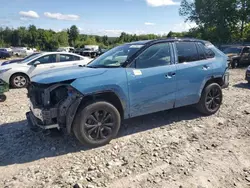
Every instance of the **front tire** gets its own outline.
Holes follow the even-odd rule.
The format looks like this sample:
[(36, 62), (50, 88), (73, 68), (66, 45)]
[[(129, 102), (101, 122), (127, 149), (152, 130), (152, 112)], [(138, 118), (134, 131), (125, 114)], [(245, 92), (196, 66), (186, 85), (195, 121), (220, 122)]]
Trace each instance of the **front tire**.
[(11, 87), (16, 88), (23, 88), (27, 87), (29, 80), (28, 76), (24, 74), (17, 73), (17, 74), (12, 75), (10, 81)]
[(208, 116), (214, 114), (219, 110), (222, 103), (223, 97), (221, 86), (216, 83), (211, 83), (204, 88), (199, 102), (197, 105), (197, 109), (203, 114)]
[(121, 118), (119, 112), (113, 105), (108, 102), (102, 101), (94, 102), (83, 107), (79, 111), (76, 116), (73, 127), (73, 131), (76, 137), (81, 143), (91, 147), (96, 147), (101, 146), (107, 144), (114, 138), (115, 138), (120, 128)]

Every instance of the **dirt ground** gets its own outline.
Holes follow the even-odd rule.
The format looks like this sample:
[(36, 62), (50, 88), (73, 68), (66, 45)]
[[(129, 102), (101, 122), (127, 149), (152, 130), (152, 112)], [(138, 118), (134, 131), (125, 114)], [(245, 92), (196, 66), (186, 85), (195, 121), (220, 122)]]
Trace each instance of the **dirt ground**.
[(26, 124), (25, 114), (28, 110), (28, 102), (25, 89), (19, 90), (12, 90), (7, 93), (7, 101), (0, 104), (0, 187), (12, 188), (31, 187), (37, 188), (42, 187), (72, 187), (77, 188), (86, 187), (90, 188), (99, 187), (124, 188), (229, 188), (245, 188), (250, 187), (250, 88), (244, 80), (245, 69), (231, 70), (230, 87), (224, 91), (224, 101), (220, 111), (215, 115), (208, 117), (202, 117), (192, 106), (153, 114), (124, 121), (118, 137), (108, 145), (99, 148), (89, 149), (81, 145), (71, 136), (55, 132), (49, 133), (41, 132), (35, 133), (29, 130)]

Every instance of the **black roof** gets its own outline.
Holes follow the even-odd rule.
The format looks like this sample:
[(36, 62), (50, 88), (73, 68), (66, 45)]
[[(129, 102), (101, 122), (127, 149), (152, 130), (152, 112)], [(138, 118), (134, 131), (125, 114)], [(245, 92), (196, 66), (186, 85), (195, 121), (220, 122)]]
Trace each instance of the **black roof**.
[(148, 40), (137, 41), (129, 43), (126, 44), (136, 45), (140, 45), (149, 44), (161, 42), (176, 42), (180, 41), (185, 42), (200, 42), (206, 44), (211, 42), (203, 40), (192, 38), (168, 38), (164, 39), (160, 39)]

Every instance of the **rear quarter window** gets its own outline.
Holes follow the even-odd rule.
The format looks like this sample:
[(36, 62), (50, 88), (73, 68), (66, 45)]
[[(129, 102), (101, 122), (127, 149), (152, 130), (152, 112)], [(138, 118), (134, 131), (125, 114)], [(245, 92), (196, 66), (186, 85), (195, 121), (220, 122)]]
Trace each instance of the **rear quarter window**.
[(194, 42), (177, 42), (175, 43), (178, 57), (178, 62), (181, 63), (187, 62), (198, 61), (199, 59), (199, 57), (196, 45)]

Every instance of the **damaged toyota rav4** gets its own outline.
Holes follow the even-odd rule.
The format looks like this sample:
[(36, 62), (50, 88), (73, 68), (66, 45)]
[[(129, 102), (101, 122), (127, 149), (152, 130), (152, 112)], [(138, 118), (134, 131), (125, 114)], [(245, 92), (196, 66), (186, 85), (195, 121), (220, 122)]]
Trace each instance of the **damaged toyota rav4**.
[(228, 87), (229, 76), (227, 58), (224, 54), (209, 42), (195, 39), (160, 39), (162, 40), (140, 41), (126, 44), (114, 48), (105, 53), (87, 65), (50, 71), (32, 77), (31, 81), (28, 88), (28, 96), (30, 99), (30, 110), (27, 114), (29, 125), (46, 129), (60, 129), (65, 128), (68, 133), (73, 133), (81, 143), (94, 147), (103, 145), (109, 143), (118, 133), (122, 120), (134, 117), (189, 105), (195, 104), (198, 110), (205, 115), (212, 115), (218, 111), (222, 103), (222, 88)]

